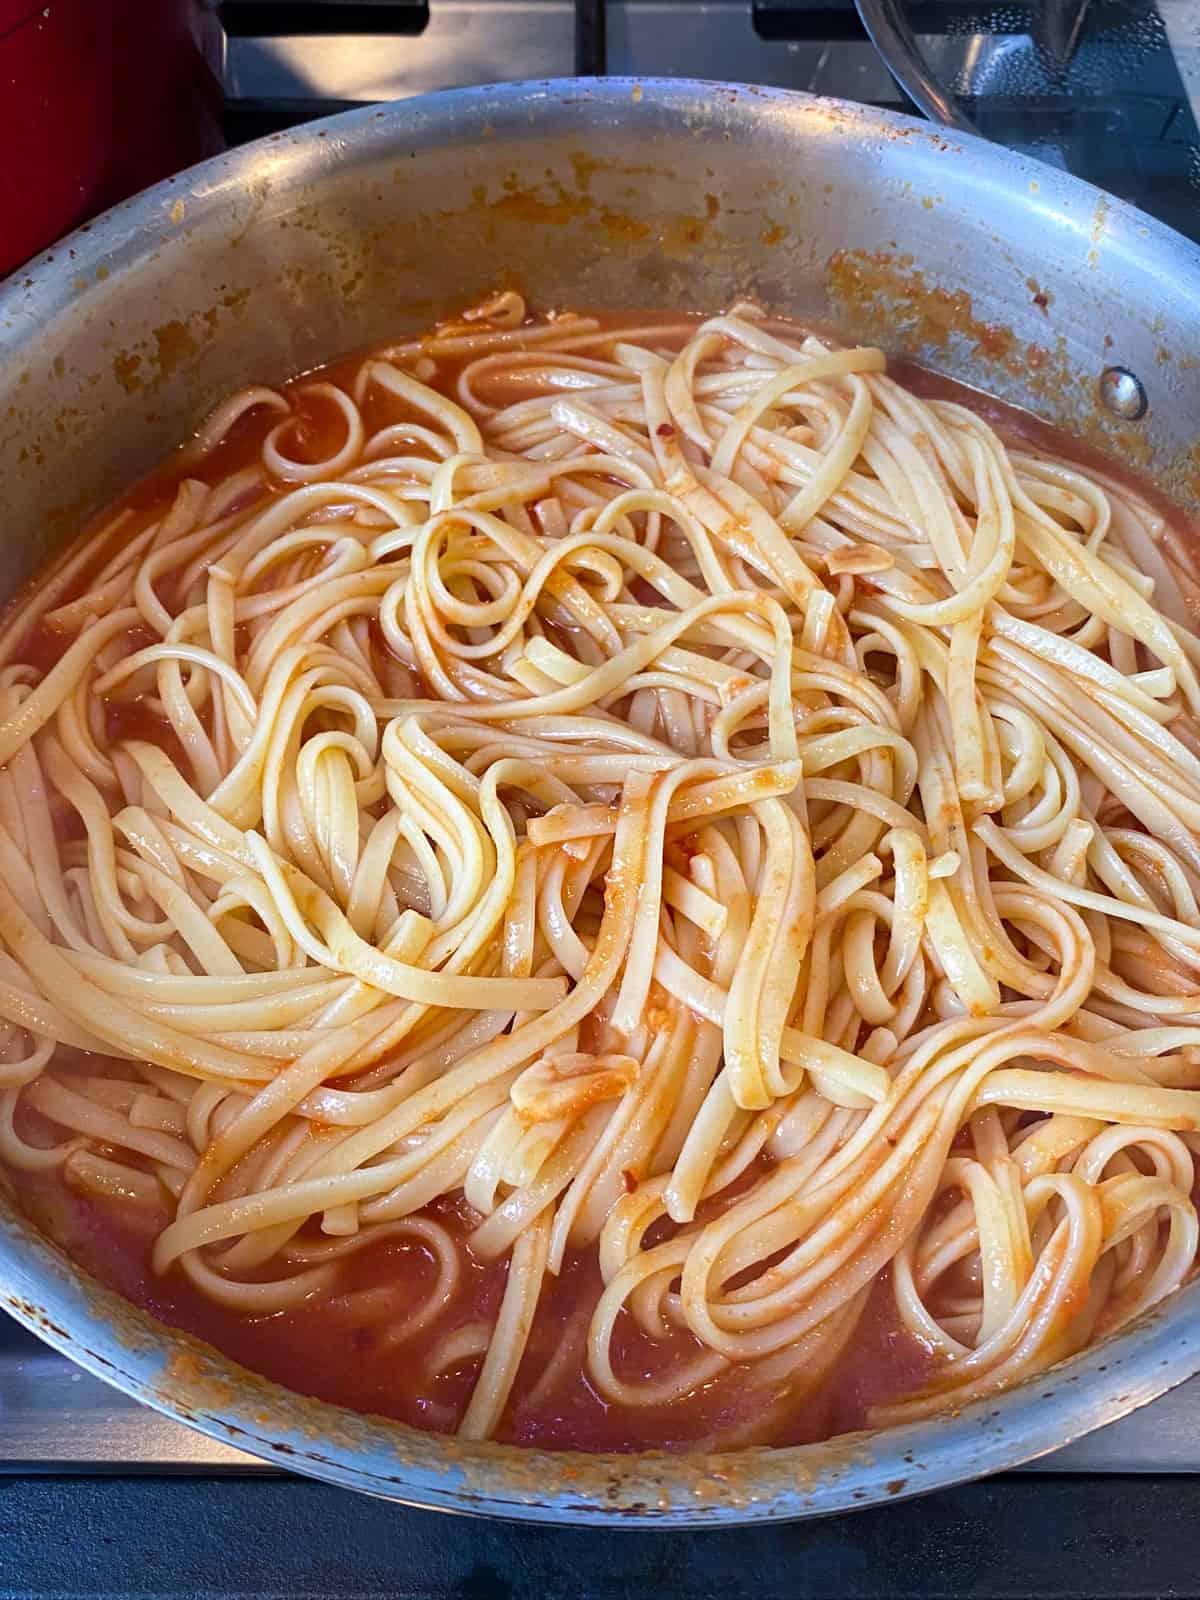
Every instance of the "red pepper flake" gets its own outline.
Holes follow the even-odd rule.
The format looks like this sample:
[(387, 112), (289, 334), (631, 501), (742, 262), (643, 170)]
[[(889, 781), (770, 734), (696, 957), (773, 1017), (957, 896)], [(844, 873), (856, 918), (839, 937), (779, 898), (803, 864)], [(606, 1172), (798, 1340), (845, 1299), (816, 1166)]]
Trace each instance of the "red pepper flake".
[(673, 439), (676, 435), (677, 430), (670, 422), (663, 422), (657, 426), (656, 432), (659, 437), (665, 439)]
[(631, 1194), (635, 1192), (638, 1186), (638, 1179), (632, 1170), (627, 1168), (622, 1170), (621, 1175), (621, 1179), (627, 1194)]

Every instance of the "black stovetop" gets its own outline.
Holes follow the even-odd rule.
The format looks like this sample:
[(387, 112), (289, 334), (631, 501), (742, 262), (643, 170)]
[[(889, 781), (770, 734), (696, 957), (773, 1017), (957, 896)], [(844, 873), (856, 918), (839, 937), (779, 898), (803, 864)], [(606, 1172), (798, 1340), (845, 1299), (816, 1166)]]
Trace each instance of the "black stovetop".
[(216, 1600), (399, 1597), (416, 1600), (890, 1600), (1128, 1600), (1200, 1592), (1200, 1486), (1195, 1478), (1002, 1477), (839, 1519), (723, 1532), (636, 1532), (546, 1528), (412, 1511), (311, 1482), (285, 1478), (160, 1477), (36, 1478), (0, 1480), (0, 1593), (6, 1597), (83, 1595), (122, 1600), (185, 1596)]
[[(915, 109), (868, 39), (851, 0), (222, 0), (218, 8), (228, 30), (226, 83), (231, 131), (235, 139), (354, 104), (479, 83), (582, 73), (705, 78), (793, 88), (906, 110)], [(1077, 174), (1200, 239), (1200, 3), (1196, 0), (897, 0), (927, 66), (978, 132)], [(1046, 42), (1068, 34), (1074, 42), (1069, 52), (1058, 53)]]

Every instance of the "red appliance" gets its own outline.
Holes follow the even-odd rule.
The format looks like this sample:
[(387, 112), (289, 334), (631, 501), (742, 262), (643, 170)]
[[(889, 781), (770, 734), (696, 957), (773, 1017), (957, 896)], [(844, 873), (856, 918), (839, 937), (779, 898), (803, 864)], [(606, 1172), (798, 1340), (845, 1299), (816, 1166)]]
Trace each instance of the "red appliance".
[(111, 204), (221, 148), (220, 29), (206, 0), (0, 0), (0, 276), (7, 274), (64, 233)]

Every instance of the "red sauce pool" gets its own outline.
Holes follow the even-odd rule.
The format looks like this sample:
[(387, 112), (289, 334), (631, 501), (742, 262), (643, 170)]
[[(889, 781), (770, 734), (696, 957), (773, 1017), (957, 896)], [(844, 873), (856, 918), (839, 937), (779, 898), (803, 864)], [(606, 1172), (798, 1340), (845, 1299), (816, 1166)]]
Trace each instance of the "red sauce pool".
[[(245, 1366), (307, 1395), (438, 1432), (454, 1431), (467, 1404), (480, 1360), (469, 1356), (453, 1372), (431, 1375), (427, 1359), (435, 1340), (476, 1323), (493, 1322), (503, 1293), (506, 1265), (476, 1261), (464, 1239), (477, 1220), (461, 1198), (436, 1201), (427, 1211), (461, 1243), (459, 1286), (431, 1325), (410, 1338), (391, 1342), (364, 1295), (388, 1286), (416, 1305), (430, 1292), (437, 1270), (431, 1255), (415, 1243), (386, 1241), (345, 1259), (333, 1293), (312, 1297), (294, 1309), (267, 1316), (245, 1316), (210, 1302), (178, 1269), (157, 1277), (148, 1264), (153, 1236), (166, 1220), (71, 1190), (59, 1177), (20, 1175), (20, 1199), (31, 1218), (93, 1276), (166, 1323), (208, 1341)], [(498, 1434), (502, 1442), (597, 1450), (680, 1449), (730, 1438), (749, 1443), (756, 1404), (748, 1369), (735, 1369), (675, 1406), (632, 1409), (606, 1404), (587, 1381), (581, 1356), (587, 1321), (601, 1287), (594, 1253), (569, 1258), (560, 1277), (547, 1279), (525, 1356)], [(864, 1426), (869, 1406), (917, 1388), (930, 1367), (927, 1351), (898, 1327), (887, 1274), (878, 1281), (855, 1333), (829, 1378), (815, 1394), (776, 1414), (758, 1443), (800, 1444)], [(243, 417), (222, 444), (199, 465), (176, 454), (92, 523), (82, 537), (96, 534), (121, 509), (131, 513), (112, 539), (97, 542), (94, 561), (84, 563), (56, 603), (73, 599), (112, 552), (113, 538), (128, 539), (165, 511), (185, 476), (216, 482), (255, 461), (277, 414), (261, 411)], [(958, 400), (981, 412), (1010, 442), (1102, 468), (1144, 496), (1186, 536), (1188, 519), (1128, 471), (1027, 415), (948, 380), (908, 367), (893, 368), (918, 394)], [(666, 1348), (653, 1345), (623, 1313), (614, 1342), (615, 1366), (626, 1377), (657, 1375), (699, 1349), (689, 1334), (676, 1333)], [(319, 400), (309, 404), (287, 447), (317, 457), (338, 447), (343, 423), (333, 407)], [(72, 637), (37, 623), (19, 645), (20, 657), (48, 669)], [(115, 716), (109, 733), (114, 739), (154, 733), (136, 706)], [(348, 384), (362, 358), (355, 355), (292, 384), (320, 378)], [(443, 360), (436, 383), (445, 389), (458, 374)], [(667, 319), (637, 313), (641, 325)]]
[[(427, 1359), (436, 1339), (481, 1321), (490, 1325), (498, 1312), (506, 1271), (505, 1263), (480, 1263), (462, 1243), (460, 1288), (434, 1322), (412, 1338), (389, 1344), (386, 1325), (356, 1308), (363, 1290), (401, 1287), (418, 1304), (433, 1286), (436, 1265), (423, 1248), (384, 1241), (347, 1259), (333, 1294), (311, 1297), (293, 1310), (250, 1317), (214, 1304), (177, 1270), (158, 1277), (148, 1264), (155, 1228), (137, 1225), (130, 1208), (73, 1191), (59, 1179), (22, 1176), (21, 1203), (29, 1216), (95, 1278), (172, 1327), (201, 1338), (250, 1369), (306, 1395), (436, 1432), (452, 1433), (466, 1408), (481, 1361), (470, 1357), (448, 1374), (431, 1375)], [(744, 1436), (757, 1414), (750, 1369), (734, 1369), (674, 1406), (631, 1408), (606, 1403), (589, 1383), (581, 1360), (588, 1318), (602, 1287), (594, 1255), (570, 1257), (561, 1275), (546, 1282), (524, 1359), (497, 1437), (502, 1442), (550, 1448), (626, 1451), (720, 1445), (727, 1434), (740, 1443), (804, 1444), (865, 1426), (868, 1406), (918, 1387), (929, 1361), (922, 1347), (896, 1327), (889, 1283), (880, 1280), (850, 1344), (826, 1384), (778, 1417), (766, 1437)], [(667, 1347), (653, 1345), (624, 1313), (614, 1340), (614, 1365), (626, 1377), (659, 1375), (700, 1348), (690, 1336), (678, 1332)], [(425, 1211), (462, 1241), (473, 1220), (462, 1198), (439, 1201)], [(564, 1345), (580, 1356), (567, 1361)]]

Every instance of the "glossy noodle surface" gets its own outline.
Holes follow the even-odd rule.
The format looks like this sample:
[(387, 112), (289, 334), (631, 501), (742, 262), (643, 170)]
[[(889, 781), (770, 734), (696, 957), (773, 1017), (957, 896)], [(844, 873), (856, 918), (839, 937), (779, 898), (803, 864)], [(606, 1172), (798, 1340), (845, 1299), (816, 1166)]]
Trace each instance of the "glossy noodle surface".
[(1164, 576), (1162, 506), (1101, 465), (1068, 461), (1041, 437), (997, 433), (981, 410), (894, 381), (879, 350), (841, 347), (744, 305), (716, 317), (535, 317), (510, 293), (428, 333), (283, 387), (244, 389), (11, 609), (0, 645), (0, 1156), (23, 1204), (85, 1266), (159, 1314), (298, 1389), (467, 1437), (607, 1448), (789, 1442), (925, 1416), (1037, 1373), (1167, 1295), (1192, 1272), (1198, 1245), (1193, 1163), (1200, 1123), (1200, 649)]

